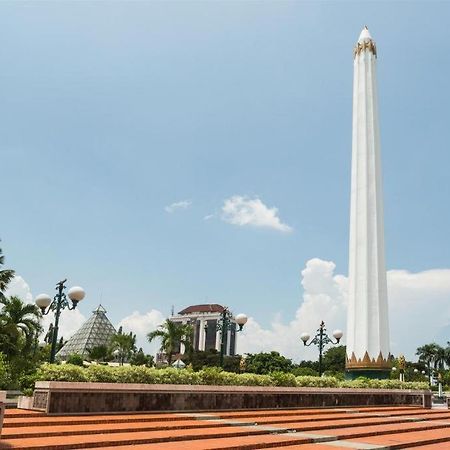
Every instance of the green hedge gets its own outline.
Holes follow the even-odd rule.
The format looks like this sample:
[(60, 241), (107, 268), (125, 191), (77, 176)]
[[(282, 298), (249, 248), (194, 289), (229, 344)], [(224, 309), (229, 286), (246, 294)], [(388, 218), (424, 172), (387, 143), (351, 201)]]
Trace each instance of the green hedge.
[(92, 365), (86, 368), (70, 364), (57, 365), (45, 364), (38, 369), (36, 379), (43, 381), (100, 382), (125, 383), (164, 384), (219, 385), (254, 386), (279, 386), (302, 387), (329, 387), (393, 389), (410, 389), (417, 390), (428, 389), (428, 384), (424, 382), (408, 382), (402, 383), (396, 380), (372, 380), (365, 378), (361, 378), (354, 381), (340, 381), (333, 377), (296, 376), (290, 373), (274, 372), (268, 375), (260, 375), (249, 373), (240, 374), (222, 371), (218, 368), (206, 368), (197, 372), (187, 369), (179, 369), (169, 368), (159, 369), (142, 366), (132, 366), (112, 367), (100, 365)]

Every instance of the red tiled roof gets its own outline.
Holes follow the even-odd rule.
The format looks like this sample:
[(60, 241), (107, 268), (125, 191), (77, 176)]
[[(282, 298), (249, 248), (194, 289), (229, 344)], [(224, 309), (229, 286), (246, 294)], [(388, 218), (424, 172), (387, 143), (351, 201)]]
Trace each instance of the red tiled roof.
[(201, 304), (199, 305), (193, 305), (186, 308), (180, 311), (179, 312), (178, 314), (182, 315), (186, 314), (195, 313), (208, 313), (206, 312), (215, 313), (219, 313), (223, 312), (224, 308), (224, 307), (218, 304)]

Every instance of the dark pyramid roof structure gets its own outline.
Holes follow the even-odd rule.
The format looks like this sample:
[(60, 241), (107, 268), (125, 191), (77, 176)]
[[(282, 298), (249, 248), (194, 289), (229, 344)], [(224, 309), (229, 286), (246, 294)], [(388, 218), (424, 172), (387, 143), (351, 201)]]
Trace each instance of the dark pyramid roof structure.
[(109, 345), (110, 339), (116, 332), (114, 327), (106, 316), (106, 311), (100, 304), (97, 309), (93, 311), (92, 315), (82, 326), (66, 343), (57, 354), (58, 358), (65, 359), (70, 355), (76, 353), (82, 356), (88, 356), (89, 350), (95, 347), (103, 345)]

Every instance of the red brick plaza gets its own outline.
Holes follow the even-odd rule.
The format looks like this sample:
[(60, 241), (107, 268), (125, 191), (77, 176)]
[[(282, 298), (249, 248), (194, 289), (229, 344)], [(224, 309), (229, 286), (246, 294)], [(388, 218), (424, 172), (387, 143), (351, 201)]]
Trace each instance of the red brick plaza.
[(183, 449), (252, 449), (285, 447), (303, 450), (362, 449), (399, 449), (403, 448), (450, 449), (450, 410), (433, 410), (415, 407), (369, 407), (329, 409), (298, 409), (227, 412), (110, 414), (98, 415), (71, 415), (59, 416), (23, 410), (11, 409), (6, 411), (0, 444), (0, 449), (52, 450), (101, 448), (106, 449)]

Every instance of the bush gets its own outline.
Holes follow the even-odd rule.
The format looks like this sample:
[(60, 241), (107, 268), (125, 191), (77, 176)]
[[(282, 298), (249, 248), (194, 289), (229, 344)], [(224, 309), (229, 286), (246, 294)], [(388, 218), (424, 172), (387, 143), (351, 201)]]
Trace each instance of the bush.
[(69, 364), (80, 366), (83, 366), (83, 357), (80, 355), (76, 353), (69, 355), (66, 362)]
[(293, 387), (297, 386), (296, 377), (291, 373), (286, 373), (278, 371), (270, 373), (270, 376), (275, 386), (280, 386)]
[(339, 386), (343, 388), (359, 388), (382, 389), (396, 389), (419, 390), (425, 390), (429, 389), (428, 383), (424, 382), (400, 382), (397, 378), (396, 380), (388, 379), (379, 380), (377, 379), (371, 379), (363, 377), (360, 377), (352, 381), (343, 381), (339, 383)]
[(296, 382), (298, 387), (313, 387), (317, 388), (322, 387), (329, 387), (333, 388), (336, 387), (340, 387), (337, 379), (333, 377), (324, 377), (304, 376), (296, 377)]
[(11, 381), (10, 367), (3, 353), (0, 353), (0, 389), (7, 389), (10, 387), (12, 380)]
[[(294, 374), (277, 371), (267, 375), (260, 375), (252, 373), (239, 374), (232, 372), (227, 372), (217, 367), (209, 367), (197, 372), (190, 369), (183, 369), (167, 368), (159, 369), (142, 366), (128, 366), (112, 367), (100, 365), (92, 365), (86, 368), (70, 364), (58, 365), (45, 364), (39, 368), (35, 380), (57, 381), (127, 383), (158, 384), (217, 385), (252, 386), (279, 386), (325, 388), (335, 388), (339, 387), (356, 388), (401, 389), (423, 390), (429, 388), (426, 382), (409, 382), (401, 383), (397, 380), (371, 380), (363, 377), (353, 381), (339, 381), (336, 377), (294, 376)], [(23, 381), (26, 389), (32, 382), (31, 378)]]
[(319, 376), (318, 372), (315, 370), (309, 367), (296, 367), (291, 370), (291, 372), (292, 374), (297, 377), (298, 376)]
[(19, 385), (20, 389), (24, 395), (31, 395), (33, 391), (33, 389), (37, 380), (37, 373), (35, 373), (31, 374), (25, 375), (19, 378)]
[(53, 364), (44, 364), (38, 369), (36, 378), (37, 380), (56, 381), (65, 381), (80, 382), (93, 381), (88, 379), (87, 369), (77, 366), (70, 364), (59, 365)]

